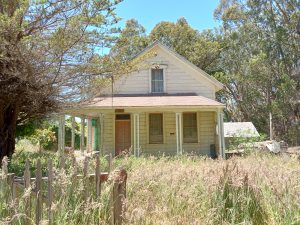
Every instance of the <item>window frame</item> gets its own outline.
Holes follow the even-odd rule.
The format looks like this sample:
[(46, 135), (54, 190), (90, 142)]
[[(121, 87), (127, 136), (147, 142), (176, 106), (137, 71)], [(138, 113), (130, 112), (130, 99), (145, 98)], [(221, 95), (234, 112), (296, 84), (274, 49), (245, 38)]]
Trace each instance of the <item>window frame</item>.
[[(149, 118), (147, 118), (148, 122), (148, 144), (164, 144), (165, 137), (164, 136), (164, 114), (162, 113), (149, 113), (147, 117)], [(151, 130), (151, 122), (150, 124), (151, 120), (150, 119), (151, 115), (161, 115), (162, 121), (161, 119), (162, 123), (161, 121), (162, 135), (161, 133), (162, 137), (162, 140), (159, 142), (152, 142), (151, 139), (150, 134), (151, 136), (150, 128)]]
[[(151, 67), (150, 66), (149, 73), (149, 93), (154, 94), (162, 94), (167, 92), (166, 78), (167, 76), (167, 65), (162, 65), (156, 64)], [(163, 73), (163, 91), (161, 92), (152, 92), (152, 69), (162, 69)]]
[[(182, 113), (182, 133), (183, 131), (182, 139), (183, 143), (190, 144), (197, 143), (199, 142), (199, 138), (198, 121), (198, 116), (197, 112), (184, 112), (186, 113)], [(194, 115), (196, 120), (195, 126), (189, 126), (185, 125), (185, 118), (184, 120), (185, 115)], [(191, 129), (191, 128), (195, 129), (196, 133), (195, 139), (193, 139), (190, 137), (185, 137), (185, 128), (187, 128)]]

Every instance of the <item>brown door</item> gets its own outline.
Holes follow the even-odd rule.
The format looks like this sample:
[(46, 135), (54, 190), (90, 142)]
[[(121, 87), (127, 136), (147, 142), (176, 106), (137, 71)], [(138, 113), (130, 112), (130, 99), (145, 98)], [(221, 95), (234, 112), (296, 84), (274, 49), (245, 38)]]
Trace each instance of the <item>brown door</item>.
[(123, 116), (116, 115), (115, 128), (115, 154), (118, 155), (122, 153), (124, 151), (128, 151), (131, 146), (131, 128), (130, 115), (124, 116), (124, 114), (121, 115)]

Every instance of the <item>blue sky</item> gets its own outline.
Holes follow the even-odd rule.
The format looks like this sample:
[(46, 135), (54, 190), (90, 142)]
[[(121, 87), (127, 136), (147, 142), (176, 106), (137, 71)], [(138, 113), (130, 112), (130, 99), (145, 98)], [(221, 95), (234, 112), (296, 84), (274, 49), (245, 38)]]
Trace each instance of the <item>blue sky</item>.
[(138, 20), (140, 24), (141, 24), (146, 28), (146, 32), (149, 33), (152, 29), (158, 22), (165, 21), (169, 21), (174, 22), (181, 17), (185, 17), (190, 25), (195, 29), (200, 30), (212, 28), (218, 26), (220, 23), (213, 18), (213, 13), (219, 2), (219, 0), (125, 0), (119, 4), (116, 9), (116, 12), (119, 17), (123, 18), (119, 25), (122, 27), (124, 26), (126, 20), (133, 18)]

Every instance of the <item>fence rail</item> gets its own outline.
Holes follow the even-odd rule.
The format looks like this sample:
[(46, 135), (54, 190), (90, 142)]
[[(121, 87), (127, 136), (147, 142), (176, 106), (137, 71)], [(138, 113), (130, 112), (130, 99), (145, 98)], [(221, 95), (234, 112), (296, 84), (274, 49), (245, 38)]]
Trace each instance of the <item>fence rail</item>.
[[(2, 174), (0, 177), (0, 184), (3, 183), (8, 186), (9, 192), (6, 197), (8, 202), (10, 200), (16, 203), (18, 202), (18, 197), (17, 192), (25, 194), (26, 191), (30, 190), (29, 197), (25, 199), (24, 215), (25, 213), (25, 224), (33, 224), (30, 221), (34, 220), (37, 225), (43, 220), (43, 204), (46, 204), (47, 216), (48, 224), (52, 224), (53, 219), (52, 208), (55, 199), (54, 188), (54, 183), (59, 175), (54, 172), (53, 160), (49, 159), (47, 163), (47, 167), (46, 176), (43, 177), (43, 172), (40, 158), (37, 161), (36, 166), (35, 177), (31, 177), (30, 164), (27, 159), (22, 177), (18, 177), (13, 173), (8, 173), (8, 159), (5, 157), (2, 162)], [(101, 172), (100, 158), (97, 155), (95, 163), (94, 173), (88, 173), (90, 166), (90, 160), (86, 157), (83, 163), (83, 174), (78, 173), (78, 164), (74, 158), (72, 162), (70, 178), (74, 182), (81, 180), (83, 183), (83, 202), (89, 203), (88, 202), (92, 194), (90, 192), (93, 182), (96, 199), (99, 201), (101, 194), (101, 189), (103, 182), (110, 182), (112, 186), (110, 198), (111, 220), (111, 223), (117, 225), (122, 224), (123, 205), (126, 194), (126, 188), (127, 174), (125, 170), (121, 169), (112, 170), (112, 157), (110, 156), (108, 160), (109, 172)], [(65, 158), (61, 156), (60, 163), (60, 169), (64, 169), (65, 165)], [(20, 212), (16, 212), (12, 210), (9, 217), (13, 218), (17, 213), (20, 214)], [(31, 215), (33, 207), (35, 207), (34, 214), (36, 215)], [(32, 204), (32, 197), (34, 200), (34, 204)]]

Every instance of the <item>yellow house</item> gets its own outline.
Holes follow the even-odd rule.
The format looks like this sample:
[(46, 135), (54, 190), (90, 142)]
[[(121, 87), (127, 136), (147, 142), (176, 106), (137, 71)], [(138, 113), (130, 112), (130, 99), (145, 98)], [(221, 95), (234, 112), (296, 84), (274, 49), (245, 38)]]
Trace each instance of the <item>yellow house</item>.
[[(74, 121), (74, 117), (82, 117), (81, 144), (81, 150), (98, 150), (104, 155), (111, 153), (116, 156), (130, 150), (135, 156), (146, 155), (173, 155), (189, 153), (194, 154), (224, 157), (223, 113), (224, 105), (215, 100), (215, 93), (223, 88), (222, 84), (212, 77), (169, 48), (158, 42), (155, 42), (144, 50), (140, 55), (146, 54), (150, 51), (156, 53), (145, 59), (150, 66), (123, 77), (115, 81), (113, 86), (105, 90), (104, 94), (88, 105), (68, 110)], [(64, 150), (64, 117), (62, 117), (59, 132), (59, 148)], [(86, 146), (84, 142), (84, 122), (87, 118), (88, 133)], [(72, 136), (72, 147), (74, 147), (74, 130)]]

